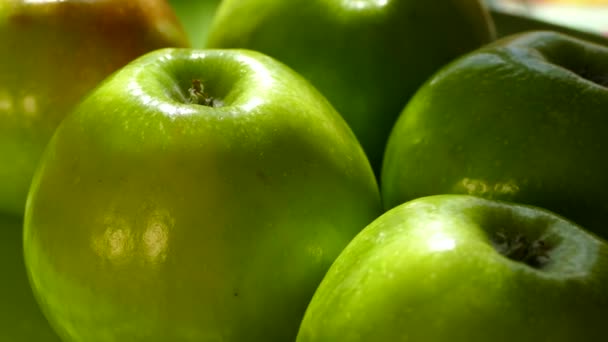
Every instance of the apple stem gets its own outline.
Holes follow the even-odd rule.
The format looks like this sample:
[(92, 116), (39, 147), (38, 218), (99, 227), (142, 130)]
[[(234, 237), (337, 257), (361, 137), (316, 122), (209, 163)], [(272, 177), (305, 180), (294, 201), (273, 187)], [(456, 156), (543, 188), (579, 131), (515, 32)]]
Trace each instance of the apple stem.
[(522, 262), (534, 268), (541, 268), (550, 261), (548, 253), (550, 246), (545, 241), (541, 239), (530, 241), (528, 238), (521, 234), (516, 234), (515, 237), (511, 237), (502, 232), (498, 232), (493, 242), (495, 247), (499, 253), (512, 260)]
[(222, 104), (219, 101), (212, 97), (208, 94), (204, 92), (204, 87), (201, 81), (197, 79), (192, 80), (192, 86), (188, 90), (189, 95), (190, 95), (189, 99), (189, 103), (203, 105), (211, 107), (218, 107)]

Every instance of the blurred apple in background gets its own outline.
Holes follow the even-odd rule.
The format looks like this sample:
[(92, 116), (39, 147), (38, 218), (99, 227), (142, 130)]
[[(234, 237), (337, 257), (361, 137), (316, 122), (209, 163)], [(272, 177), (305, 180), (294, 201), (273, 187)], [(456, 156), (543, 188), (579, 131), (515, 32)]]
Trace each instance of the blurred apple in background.
[(394, 122), (412, 94), (432, 73), (449, 61), (493, 40), (494, 27), (487, 11), (480, 0), (352, 0), (223, 0), (219, 7), (208, 37), (208, 48), (248, 48), (263, 52), (282, 61), (310, 80), (330, 101), (351, 127), (364, 148), (374, 169), (378, 173), (387, 137)]
[(143, 53), (163, 47), (177, 46), (184, 47), (189, 45), (185, 34), (169, 5), (163, 0), (142, 0), (132, 1), (110, 0), (86, 1), (34, 1), (20, 0), (0, 3), (0, 118), (0, 212), (22, 215), (26, 196), (34, 169), (43, 149), (58, 124), (73, 105), (98, 83), (111, 73)]
[(539, 206), (563, 215), (604, 238), (608, 238), (608, 199), (605, 194), (608, 184), (608, 161), (605, 156), (608, 146), (608, 122), (606, 114), (608, 106), (608, 47), (553, 32), (541, 31), (507, 37), (456, 60), (437, 73), (422, 86), (406, 107), (395, 125), (388, 142), (382, 174), (382, 196), (386, 209), (422, 196), (450, 193), (467, 194)]
[(7, 342), (59, 342), (60, 340), (54, 332), (41, 312), (35, 300), (25, 272), (22, 243), (22, 219), (0, 215), (0, 271), (2, 278), (0, 285), (0, 341)]
[(205, 47), (208, 33), (217, 8), (221, 1), (222, 0), (169, 0), (170, 3), (188, 35), (191, 43), (194, 48), (200, 48)]

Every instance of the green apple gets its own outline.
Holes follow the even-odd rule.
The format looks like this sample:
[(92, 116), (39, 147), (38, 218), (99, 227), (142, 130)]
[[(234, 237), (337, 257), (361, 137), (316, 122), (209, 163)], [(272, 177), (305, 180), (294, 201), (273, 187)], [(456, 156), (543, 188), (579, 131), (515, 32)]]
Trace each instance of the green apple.
[(382, 174), (382, 186), (385, 209), (418, 197), (444, 193), (469, 194), (539, 206), (562, 215), (607, 239), (608, 199), (605, 194), (608, 184), (608, 161), (605, 157), (608, 146), (608, 116), (608, 48), (552, 32), (534, 32), (506, 38), (455, 61), (430, 78), (406, 106), (389, 138)]
[(282, 61), (310, 80), (329, 100), (352, 128), (366, 152), (375, 171), (379, 173), (386, 140), (397, 117), (412, 94), (435, 70), (457, 57), (491, 41), (493, 37), (493, 26), (486, 8), (477, 0), (439, 0), (433, 1), (401, 0), (224, 0), (220, 5), (209, 34), (208, 46), (215, 48), (248, 48), (263, 52)]
[(162, 47), (187, 46), (187, 39), (172, 10), (164, 0), (139, 0), (135, 1), (107, 0), (30, 1), (24, 0), (11, 0), (0, 5), (0, 47), (3, 52), (0, 57), (0, 212), (23, 216), (27, 192), (36, 166), (44, 148), (58, 124), (66, 114), (89, 91), (111, 73), (142, 54)]
[(541, 30), (550, 31), (554, 31), (569, 35), (577, 38), (608, 46), (608, 38), (601, 35), (553, 23), (539, 19), (511, 13), (498, 9), (490, 8), (490, 12), (494, 22), (497, 36), (501, 38), (518, 33), (529, 31), (536, 31)]
[(217, 8), (221, 0), (199, 0), (195, 1), (191, 0), (168, 0), (180, 20), (189, 36), (194, 48), (201, 48), (205, 47), (209, 30)]
[(464, 195), (437, 195), (414, 200), (390, 210), (364, 229), (345, 249), (333, 264), (317, 290), (307, 310), (299, 332), (297, 342), (353, 341), (498, 342), (544, 342), (605, 341), (605, 318), (608, 314), (608, 243), (569, 221), (540, 208)]
[(23, 249), (22, 220), (11, 216), (0, 215), (0, 270), (2, 277), (0, 289), (0, 341), (11, 342), (56, 342), (60, 341), (41, 312), (33, 296), (26, 274), (23, 257)]
[(58, 127), (34, 178), (28, 200), (25, 223), (25, 259), (33, 287), (49, 319), (67, 342), (128, 341), (293, 341), (308, 302), (330, 264), (352, 238), (381, 213), (380, 195), (370, 164), (351, 130), (329, 102), (300, 75), (273, 59), (255, 51), (164, 49), (143, 56), (113, 75), (83, 101)]

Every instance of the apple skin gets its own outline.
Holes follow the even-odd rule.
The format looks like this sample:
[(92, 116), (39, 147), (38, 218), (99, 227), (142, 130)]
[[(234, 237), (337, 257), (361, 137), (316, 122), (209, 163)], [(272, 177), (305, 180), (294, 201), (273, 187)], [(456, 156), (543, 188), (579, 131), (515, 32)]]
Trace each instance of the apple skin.
[(5, 2), (0, 7), (0, 45), (3, 51), (0, 58), (0, 212), (22, 216), (31, 179), (42, 152), (56, 127), (62, 119), (84, 95), (111, 73), (142, 54), (163, 47), (187, 47), (189, 43), (171, 8), (164, 0), (140, 0), (132, 1), (112, 0), (36, 2), (18, 0)]
[(40, 310), (31, 290), (26, 273), (23, 256), (23, 230), (22, 219), (5, 215), (0, 215), (0, 271), (2, 275), (2, 282), (0, 294), (0, 301), (2, 305), (0, 309), (0, 341), (13, 342), (60, 342), (59, 338), (54, 332)]
[(386, 141), (392, 126), (411, 95), (434, 71), (455, 58), (493, 40), (493, 25), (486, 9), (478, 0), (442, 0), (430, 1), (408, 0), (359, 0), (355, 1), (335, 0), (224, 0), (220, 5), (209, 34), (207, 46), (213, 48), (247, 48), (263, 52), (285, 63), (304, 76), (325, 95), (352, 128), (366, 152), (375, 171), (379, 174)]
[[(297, 342), (354, 341), (459, 341), (473, 342), (600, 341), (605, 339), (605, 318), (608, 314), (608, 246), (606, 242), (561, 217), (539, 208), (463, 195), (437, 195), (418, 199), (401, 205), (384, 214), (368, 226), (349, 244), (332, 265), (312, 299), (302, 323)], [(526, 236), (529, 240), (544, 239), (550, 248), (547, 252), (549, 260), (541, 269), (507, 258), (493, 246), (497, 234)]]
[[(139, 58), (105, 81), (70, 114), (57, 129), (32, 183), (26, 211), (24, 240), (26, 265), (36, 294), (47, 316), (65, 341), (293, 341), (306, 307), (325, 271), (348, 242), (383, 211), (377, 184), (367, 158), (351, 130), (326, 99), (302, 77), (276, 60), (255, 51), (164, 49)], [(204, 91), (223, 102), (219, 108), (187, 103), (187, 93), (193, 79), (203, 80)]]
[(539, 206), (565, 216), (604, 238), (608, 238), (608, 201), (604, 190), (608, 188), (608, 159), (604, 158), (608, 145), (606, 109), (608, 105), (608, 48), (552, 32), (533, 32), (505, 38), (455, 61), (430, 78), (407, 105), (392, 131), (387, 147), (382, 175), (382, 192), (385, 209), (423, 196), (446, 193), (466, 194)]
[(221, 1), (219, 0), (200, 0), (196, 1), (188, 0), (168, 0), (170, 4), (183, 25), (190, 38), (193, 48), (204, 48), (206, 45), (207, 38), (211, 24), (216, 12), (217, 8)]

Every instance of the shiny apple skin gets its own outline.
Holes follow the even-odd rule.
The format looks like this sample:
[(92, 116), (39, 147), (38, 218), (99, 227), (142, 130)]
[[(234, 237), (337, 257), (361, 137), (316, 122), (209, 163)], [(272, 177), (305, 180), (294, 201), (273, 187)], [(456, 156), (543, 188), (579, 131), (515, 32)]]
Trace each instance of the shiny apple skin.
[(263, 52), (285, 63), (311, 81), (329, 100), (352, 128), (366, 152), (375, 171), (379, 174), (386, 141), (393, 125), (408, 100), (422, 83), (444, 64), (493, 40), (494, 28), (488, 12), (480, 0), (223, 0), (219, 7), (209, 33), (207, 46), (211, 48), (246, 48)]
[(382, 174), (382, 194), (386, 210), (418, 197), (447, 193), (466, 194), (539, 206), (562, 215), (604, 238), (608, 238), (608, 199), (605, 194), (608, 184), (608, 160), (605, 155), (608, 150), (608, 118), (605, 113), (608, 105), (608, 48), (550, 31), (539, 31), (505, 38), (455, 61), (434, 75), (418, 92), (403, 111), (389, 138)]
[(187, 47), (189, 43), (172, 10), (164, 0), (144, 0), (130, 1), (114, 0), (34, 2), (21, 0), (4, 2), (0, 6), (0, 47), (3, 51), (0, 57), (0, 212), (23, 216), (27, 192), (36, 166), (44, 148), (60, 121), (82, 97), (107, 76), (133, 59), (147, 52), (164, 47)]
[[(165, 49), (144, 56), (112, 76), (71, 113), (57, 130), (34, 179), (27, 206), (24, 238), (26, 262), (35, 293), (50, 320), (67, 342), (148, 341), (293, 341), (306, 306), (324, 273), (349, 240), (381, 213), (380, 197), (372, 169), (352, 131), (324, 97), (297, 73), (268, 57), (254, 51)], [(193, 79), (203, 80), (204, 90), (224, 103), (220, 108), (185, 103)]]
[[(398, 206), (384, 214), (367, 227), (349, 244), (332, 265), (315, 294), (308, 308), (296, 342), (371, 342), (375, 341), (476, 342), (601, 341), (605, 339), (605, 319), (608, 314), (608, 246), (606, 242), (560, 216), (539, 208), (463, 195), (437, 195), (417, 199)], [(550, 260), (543, 268), (534, 268), (520, 261), (512, 260), (499, 253), (494, 244), (497, 232), (516, 237), (521, 234), (529, 239), (543, 238), (549, 248), (547, 252)]]

